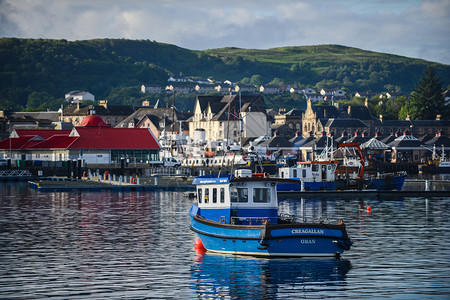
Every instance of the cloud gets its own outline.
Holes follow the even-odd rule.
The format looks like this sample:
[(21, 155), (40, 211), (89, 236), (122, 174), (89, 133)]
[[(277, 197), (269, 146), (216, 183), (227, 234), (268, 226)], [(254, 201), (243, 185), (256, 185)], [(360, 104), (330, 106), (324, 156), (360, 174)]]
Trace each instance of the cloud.
[(328, 0), (243, 1), (231, 0), (225, 2), (214, 0), (207, 1), (159, 0), (146, 1), (132, 0), (125, 1), (111, 0), (0, 0), (0, 36), (9, 37), (46, 38), (62, 38), (70, 40), (101, 38), (149, 39), (198, 50), (231, 46), (262, 49), (285, 46), (297, 46), (319, 44), (338, 44), (370, 50), (426, 59), (450, 64), (450, 28), (450, 0), (369, 0), (365, 1), (351, 0), (334, 1)]

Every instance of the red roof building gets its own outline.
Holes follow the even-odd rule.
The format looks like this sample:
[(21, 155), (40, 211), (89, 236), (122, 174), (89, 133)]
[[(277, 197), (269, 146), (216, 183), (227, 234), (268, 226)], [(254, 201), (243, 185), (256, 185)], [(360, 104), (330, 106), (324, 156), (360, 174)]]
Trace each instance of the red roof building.
[(85, 164), (105, 164), (120, 163), (120, 159), (126, 159), (130, 162), (141, 163), (145, 163), (159, 160), (159, 154), (160, 146), (156, 139), (150, 130), (142, 128), (110, 128), (100, 116), (91, 115), (82, 120), (82, 125), (69, 130), (14, 130), (10, 137), (0, 142), (0, 157), (10, 158), (10, 154), (13, 160), (36, 160), (65, 161), (75, 159), (82, 159)]

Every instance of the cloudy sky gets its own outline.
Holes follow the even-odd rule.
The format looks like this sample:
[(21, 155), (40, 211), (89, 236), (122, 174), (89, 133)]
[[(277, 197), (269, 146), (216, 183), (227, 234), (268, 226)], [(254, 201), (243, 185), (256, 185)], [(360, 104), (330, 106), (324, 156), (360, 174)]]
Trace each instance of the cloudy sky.
[(177, 45), (185, 48), (199, 50), (232, 46), (234, 47), (264, 49), (286, 46), (296, 46), (326, 44), (336, 44), (369, 50), (425, 59), (431, 61), (450, 64), (450, 0), (227, 0), (125, 0), (0, 0), (0, 37), (44, 38), (75, 40), (102, 38), (148, 39)]

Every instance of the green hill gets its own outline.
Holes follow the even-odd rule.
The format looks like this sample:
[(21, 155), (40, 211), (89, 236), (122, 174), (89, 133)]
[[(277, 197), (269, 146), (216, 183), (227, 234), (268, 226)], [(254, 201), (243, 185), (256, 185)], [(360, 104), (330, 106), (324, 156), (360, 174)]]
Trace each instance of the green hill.
[(33, 103), (30, 99), (45, 99), (47, 105), (53, 108), (59, 106), (65, 93), (74, 90), (86, 90), (95, 95), (97, 99), (111, 99), (114, 103), (139, 104), (144, 95), (139, 92), (140, 85), (152, 83), (166, 85), (168, 74), (181, 74), (198, 78), (213, 78), (218, 81), (229, 80), (245, 83), (258, 84), (274, 82), (321, 88), (344, 89), (350, 93), (358, 91), (400, 91), (409, 94), (427, 66), (432, 66), (446, 88), (450, 83), (450, 66), (416, 59), (335, 45), (288, 47), (263, 50), (231, 48), (213, 49), (202, 51), (195, 51), (153, 41), (146, 40), (102, 39), (75, 41), (39, 39), (0, 38), (0, 109), (16, 109), (25, 108)]

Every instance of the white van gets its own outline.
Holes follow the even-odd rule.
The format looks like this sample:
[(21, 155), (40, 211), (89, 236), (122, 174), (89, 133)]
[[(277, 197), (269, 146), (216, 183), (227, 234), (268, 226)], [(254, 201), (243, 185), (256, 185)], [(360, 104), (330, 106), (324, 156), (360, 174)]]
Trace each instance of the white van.
[(164, 159), (163, 157), (163, 162), (164, 166), (169, 167), (176, 167), (181, 165), (182, 164), (175, 159), (176, 158), (170, 157), (165, 157)]

